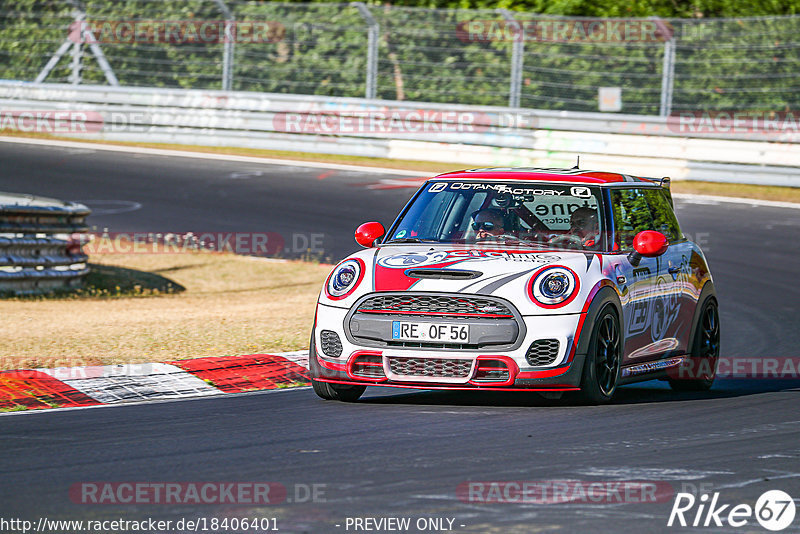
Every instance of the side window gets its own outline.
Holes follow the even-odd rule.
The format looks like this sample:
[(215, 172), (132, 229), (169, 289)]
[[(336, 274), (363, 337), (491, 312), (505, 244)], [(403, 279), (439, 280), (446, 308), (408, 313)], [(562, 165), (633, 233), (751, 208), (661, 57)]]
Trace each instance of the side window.
[(647, 197), (643, 189), (612, 189), (611, 194), (615, 233), (613, 249), (623, 251), (628, 251), (632, 250), (633, 239), (640, 231), (655, 229)]
[(671, 205), (664, 191), (659, 189), (653, 189), (651, 190), (646, 190), (646, 194), (650, 208), (654, 224), (654, 229), (664, 234), (671, 243), (682, 240), (683, 236)]

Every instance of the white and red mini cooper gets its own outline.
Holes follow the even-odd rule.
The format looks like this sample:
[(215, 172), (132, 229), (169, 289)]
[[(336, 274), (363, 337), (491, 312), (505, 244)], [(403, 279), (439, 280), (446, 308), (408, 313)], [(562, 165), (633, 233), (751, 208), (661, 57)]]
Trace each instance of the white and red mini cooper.
[(715, 378), (720, 336), (718, 308), (713, 282), (702, 250), (683, 235), (674, 213), (668, 179), (649, 179), (608, 172), (523, 168), (494, 168), (445, 173), (424, 183), (386, 233), (380, 222), (365, 223), (356, 230), (356, 242), (367, 248), (336, 264), (320, 294), (310, 346), (310, 365), (313, 388), (322, 399), (357, 400), (367, 386), (436, 389), (536, 391), (550, 398), (574, 390), (588, 403), (608, 402), (622, 383), (667, 378), (674, 389), (708, 389)]

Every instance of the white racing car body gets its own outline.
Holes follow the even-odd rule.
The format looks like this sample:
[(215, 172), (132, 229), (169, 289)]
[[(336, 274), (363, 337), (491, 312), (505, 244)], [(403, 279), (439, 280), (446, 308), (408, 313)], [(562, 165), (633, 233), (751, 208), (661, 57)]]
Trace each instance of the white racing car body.
[(667, 182), (607, 173), (534, 169), (484, 169), (441, 175), (425, 183), (386, 233), (378, 222), (359, 227), (355, 239), (366, 247), (335, 266), (320, 294), (310, 348), (310, 362), (314, 390), (325, 399), (356, 400), (368, 385), (429, 389), (530, 390), (557, 395), (566, 391), (578, 391), (589, 403), (610, 401), (619, 384), (662, 377), (680, 389), (707, 389), (713, 381), (719, 350), (719, 328), (716, 298), (707, 264), (700, 248), (683, 236), (673, 212)]

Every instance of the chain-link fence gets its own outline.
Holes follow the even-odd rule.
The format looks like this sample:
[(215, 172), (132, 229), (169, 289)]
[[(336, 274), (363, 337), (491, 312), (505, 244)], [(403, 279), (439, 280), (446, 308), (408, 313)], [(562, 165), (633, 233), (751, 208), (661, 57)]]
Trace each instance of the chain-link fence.
[(680, 110), (739, 110), (773, 112), (797, 110), (800, 99), (800, 16), (729, 19), (687, 20), (558, 18), (503, 10), (443, 10), (352, 4), (301, 4), (224, 0), (10, 0), (0, 3), (0, 78), (14, 80), (289, 93), (581, 111), (614, 111), (662, 116)]

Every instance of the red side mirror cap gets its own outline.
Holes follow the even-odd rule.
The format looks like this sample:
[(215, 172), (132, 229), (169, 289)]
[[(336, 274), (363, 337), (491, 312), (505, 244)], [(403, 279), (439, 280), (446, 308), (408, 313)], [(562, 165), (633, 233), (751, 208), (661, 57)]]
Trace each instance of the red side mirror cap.
[(375, 242), (385, 234), (385, 230), (382, 224), (378, 222), (367, 222), (358, 227), (355, 233), (355, 239), (358, 244), (364, 247), (373, 247)]
[(643, 257), (656, 257), (664, 254), (667, 250), (669, 243), (665, 235), (657, 231), (649, 230), (638, 233), (635, 237), (633, 243), (634, 250)]

